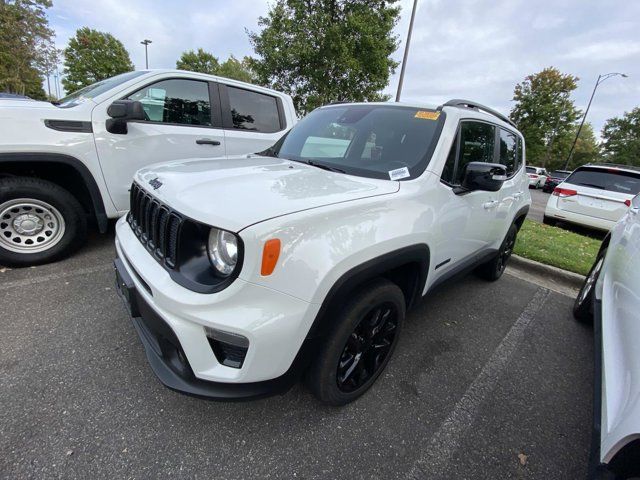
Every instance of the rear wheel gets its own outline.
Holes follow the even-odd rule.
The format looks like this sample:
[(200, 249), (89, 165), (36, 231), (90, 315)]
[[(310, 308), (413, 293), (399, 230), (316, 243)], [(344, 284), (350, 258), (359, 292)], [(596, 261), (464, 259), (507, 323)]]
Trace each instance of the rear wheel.
[(576, 319), (587, 324), (593, 322), (593, 302), (595, 286), (604, 262), (605, 255), (607, 250), (605, 247), (598, 255), (575, 300), (573, 308), (573, 314)]
[(76, 199), (67, 191), (55, 184), (41, 179), (22, 177), (0, 179), (0, 264), (12, 267), (27, 266), (50, 262), (62, 257), (80, 245), (86, 238), (86, 219), (83, 209)]
[(385, 368), (394, 350), (398, 340), (405, 314), (405, 302), (403, 293), (398, 286), (386, 280), (382, 279), (368, 285), (357, 293), (343, 309), (335, 326), (310, 369), (307, 378), (310, 389), (322, 402), (333, 405), (344, 405), (356, 399), (369, 389)]
[(498, 280), (504, 272), (508, 261), (512, 255), (516, 240), (518, 230), (516, 225), (512, 224), (509, 229), (505, 238), (503, 241), (496, 257), (488, 262), (480, 266), (477, 271), (480, 276), (488, 280), (493, 281)]

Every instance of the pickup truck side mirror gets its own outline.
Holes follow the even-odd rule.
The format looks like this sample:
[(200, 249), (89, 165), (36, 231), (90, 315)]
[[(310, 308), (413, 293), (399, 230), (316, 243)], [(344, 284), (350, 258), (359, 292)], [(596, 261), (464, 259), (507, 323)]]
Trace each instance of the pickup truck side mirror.
[(506, 167), (500, 164), (477, 162), (469, 162), (466, 167), (462, 183), (462, 187), (467, 191), (474, 191), (478, 190), (494, 192), (499, 191), (507, 177)]
[(138, 101), (128, 100), (116, 100), (108, 107), (107, 112), (110, 118), (106, 120), (106, 128), (110, 133), (119, 134), (127, 134), (127, 122), (138, 120), (145, 120), (146, 118), (142, 103)]

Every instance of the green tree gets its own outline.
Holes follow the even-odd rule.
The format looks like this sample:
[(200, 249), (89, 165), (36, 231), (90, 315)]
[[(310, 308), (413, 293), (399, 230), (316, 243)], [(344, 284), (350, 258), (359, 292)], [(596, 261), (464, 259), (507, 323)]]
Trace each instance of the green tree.
[(396, 5), (398, 0), (276, 0), (266, 17), (259, 17), (260, 32), (247, 32), (258, 58), (250, 62), (259, 82), (292, 95), (297, 109), (302, 114), (328, 102), (349, 100), (354, 101), (379, 100), (385, 98), (379, 93), (388, 84), (390, 76), (398, 65), (390, 56), (398, 46), (397, 37), (393, 35), (393, 29), (397, 22), (400, 8)]
[(523, 82), (515, 86), (513, 99), (516, 103), (511, 113), (511, 117), (525, 137), (528, 162), (532, 164), (544, 166), (558, 158), (569, 152), (564, 140), (574, 132), (574, 124), (581, 114), (570, 98), (571, 92), (577, 88), (578, 78), (568, 74), (564, 74), (554, 67), (548, 67), (537, 73), (527, 76)]
[(0, 0), (0, 91), (6, 91), (14, 93), (25, 94), (33, 98), (42, 99), (46, 98), (42, 85), (43, 76), (47, 70), (43, 67), (47, 62), (52, 61), (52, 54), (55, 50), (53, 43), (53, 32), (49, 26), (45, 11), (52, 6), (51, 0)]
[(625, 112), (622, 117), (615, 117), (607, 120), (602, 131), (602, 137), (601, 150), (606, 161), (615, 163), (640, 166), (640, 107), (636, 107), (629, 112)]
[(110, 34), (91, 29), (86, 26), (77, 30), (75, 36), (70, 39), (68, 45), (64, 51), (64, 70), (65, 78), (61, 79), (65, 90), (69, 93), (96, 82), (134, 69), (128, 53), (121, 42)]
[(199, 48), (196, 52), (192, 50), (183, 52), (180, 58), (176, 63), (176, 68), (178, 69), (202, 73), (214, 75), (216, 74), (220, 66), (219, 60), (214, 55)]
[[(582, 165), (598, 161), (600, 157), (599, 149), (592, 125), (587, 122), (583, 126), (581, 130), (570, 162), (566, 168), (572, 170)], [(557, 139), (550, 159), (546, 166), (549, 170), (558, 169), (564, 169), (565, 162), (578, 129), (578, 124), (574, 123), (571, 129), (564, 133), (561, 137)]]
[(249, 57), (245, 57), (241, 60), (236, 59), (232, 54), (225, 62), (223, 62), (220, 66), (216, 74), (220, 76), (237, 80), (249, 83), (258, 83), (253, 72), (251, 66), (253, 61)]

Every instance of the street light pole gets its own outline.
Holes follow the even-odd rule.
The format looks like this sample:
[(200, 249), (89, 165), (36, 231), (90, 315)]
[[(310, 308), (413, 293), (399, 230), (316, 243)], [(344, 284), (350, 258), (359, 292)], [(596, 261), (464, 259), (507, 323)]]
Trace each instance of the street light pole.
[(410, 22), (402, 63), (401, 70), (397, 92), (396, 98), (396, 102), (400, 101), (401, 94), (406, 66), (411, 38), (415, 15), (416, 8), (417, 4), (417, 0), (414, 0)]
[(612, 72), (603, 75), (599, 75), (591, 95), (586, 109), (578, 129), (573, 143), (564, 165), (564, 170), (567, 170), (568, 166), (573, 154), (575, 147), (584, 124), (593, 99), (597, 89), (599, 85), (609, 78), (616, 76), (620, 76), (624, 78), (629, 77), (626, 74), (617, 72)]
[(140, 42), (140, 43), (144, 45), (145, 47), (145, 61), (146, 69), (148, 69), (149, 68), (148, 63), (148, 49), (147, 51), (148, 45), (152, 43), (152, 41), (148, 39), (146, 39)]

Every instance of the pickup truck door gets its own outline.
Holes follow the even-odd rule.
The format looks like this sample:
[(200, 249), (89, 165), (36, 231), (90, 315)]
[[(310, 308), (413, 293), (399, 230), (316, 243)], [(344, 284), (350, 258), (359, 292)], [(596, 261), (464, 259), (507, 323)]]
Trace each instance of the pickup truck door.
[(150, 164), (180, 159), (221, 157), (225, 155), (225, 135), (222, 126), (218, 86), (215, 82), (182, 78), (171, 78), (153, 82), (123, 97), (141, 102), (148, 120), (127, 123), (127, 134), (114, 134), (107, 131), (105, 125), (108, 116), (106, 111), (112, 101), (101, 103), (93, 111), (92, 119), (96, 146), (102, 170), (112, 200), (119, 212), (129, 209), (129, 190), (134, 173), (139, 169)]

